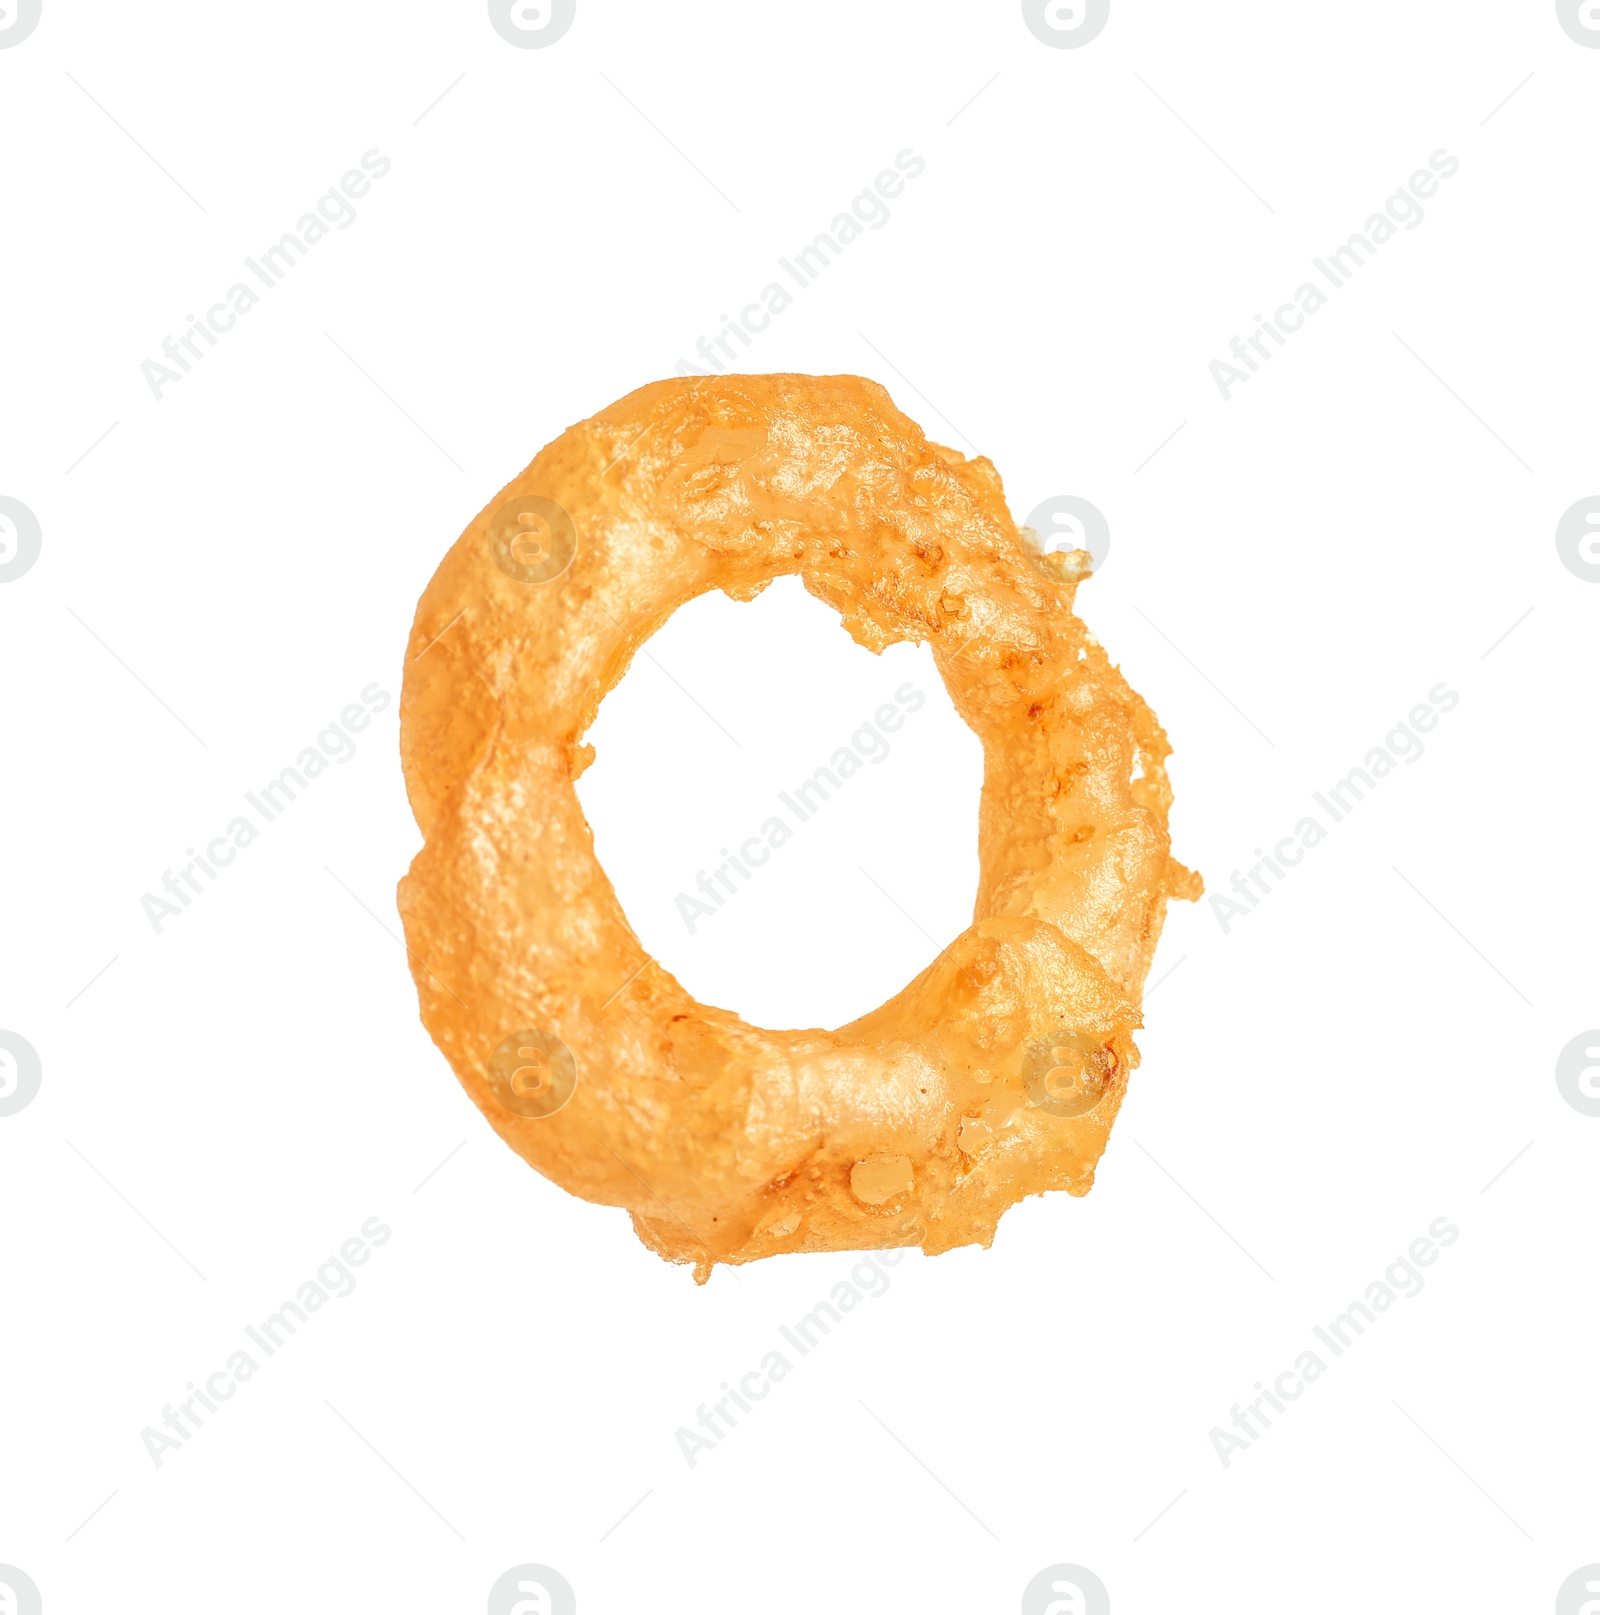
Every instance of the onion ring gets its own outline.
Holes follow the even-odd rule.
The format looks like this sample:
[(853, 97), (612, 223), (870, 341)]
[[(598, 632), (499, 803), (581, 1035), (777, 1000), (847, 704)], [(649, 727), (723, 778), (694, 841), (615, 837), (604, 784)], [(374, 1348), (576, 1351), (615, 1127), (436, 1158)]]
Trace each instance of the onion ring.
[[(713, 1266), (785, 1252), (990, 1244), (1001, 1214), (1023, 1196), (1052, 1189), (1086, 1194), (1138, 1055), (1132, 1036), (1169, 897), (1197, 898), (1201, 881), (1169, 856), (1167, 736), (1072, 610), (1089, 562), (1083, 552), (1047, 553), (1011, 519), (994, 466), (931, 443), (875, 383), (851, 376), (740, 375), (653, 383), (562, 434), (476, 517), (442, 562), (417, 608), (401, 701), (401, 749), (409, 797), (425, 842), (398, 891), (424, 1023), (470, 1096), (516, 1153), (575, 1195), (627, 1209), (646, 1245), (705, 1280)], [(696, 1000), (642, 949), (598, 860), (573, 783), (594, 756), (582, 737), (640, 645), (684, 602), (716, 588), (741, 601), (792, 573), (871, 651), (904, 641), (928, 643), (954, 705), (985, 747), (974, 923), (883, 1007), (838, 1030), (764, 1030)]]

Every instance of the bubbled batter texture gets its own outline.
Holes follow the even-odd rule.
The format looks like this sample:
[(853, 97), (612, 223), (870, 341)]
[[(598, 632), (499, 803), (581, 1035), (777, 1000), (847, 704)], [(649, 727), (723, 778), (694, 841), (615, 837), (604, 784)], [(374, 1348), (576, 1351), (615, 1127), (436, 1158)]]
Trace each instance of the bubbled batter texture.
[[(1166, 735), (1072, 611), (1082, 556), (1042, 554), (1010, 517), (994, 466), (931, 443), (879, 385), (861, 378), (772, 375), (673, 380), (647, 385), (556, 439), (484, 509), (445, 557), (418, 606), (403, 685), (401, 745), (409, 796), (426, 842), (398, 891), (424, 1022), (463, 1085), (513, 1150), (573, 1194), (630, 1211), (637, 1234), (664, 1258), (710, 1268), (785, 1252), (990, 1244), (1000, 1215), (1022, 1196), (1052, 1189), (1086, 1194), (1134, 1065), (1142, 990), (1170, 896), (1198, 896), (1199, 879), (1169, 857)], [(684, 602), (715, 588), (743, 600), (792, 573), (871, 651), (905, 640), (929, 644), (953, 703), (984, 745), (979, 884), (971, 926), (886, 1005), (841, 1029), (768, 1031), (696, 1000), (642, 949), (597, 858), (573, 782), (592, 755), (583, 735), (640, 645)], [(499, 1104), (485, 1074), (497, 1044), (526, 1027), (552, 1034), (572, 1050), (579, 1074), (571, 1101), (550, 1116), (517, 1115)], [(556, 502), (571, 516), (578, 539), (573, 563), (554, 582), (519, 583), (496, 564), (488, 539), (493, 514), (526, 493)], [(1039, 1053), (1067, 1034), (1064, 1069), (1041, 1087)]]

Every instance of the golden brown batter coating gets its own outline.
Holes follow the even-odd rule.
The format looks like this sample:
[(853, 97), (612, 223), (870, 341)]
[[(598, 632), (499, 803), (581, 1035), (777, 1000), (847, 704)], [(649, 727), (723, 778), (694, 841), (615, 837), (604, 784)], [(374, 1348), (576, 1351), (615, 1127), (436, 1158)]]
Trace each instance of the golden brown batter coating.
[[(1042, 555), (1011, 519), (994, 466), (931, 443), (876, 383), (850, 376), (741, 375), (652, 383), (558, 437), (469, 526), (434, 575), (416, 613), (402, 698), (402, 754), (410, 800), (426, 841), (398, 892), (425, 1024), (466, 1089), (507, 1143), (540, 1171), (581, 1197), (626, 1208), (648, 1246), (697, 1270), (788, 1251), (990, 1244), (1000, 1214), (1025, 1195), (1051, 1189), (1086, 1194), (1134, 1064), (1142, 989), (1170, 896), (1197, 897), (1200, 880), (1169, 857), (1166, 735), (1071, 609), (1086, 564), (1079, 553)], [(715, 588), (744, 601), (792, 573), (871, 651), (902, 641), (929, 642), (952, 701), (985, 747), (975, 921), (892, 1001), (839, 1030), (767, 1031), (696, 1001), (641, 948), (598, 861), (573, 782), (594, 757), (583, 736), (639, 646), (684, 602)]]

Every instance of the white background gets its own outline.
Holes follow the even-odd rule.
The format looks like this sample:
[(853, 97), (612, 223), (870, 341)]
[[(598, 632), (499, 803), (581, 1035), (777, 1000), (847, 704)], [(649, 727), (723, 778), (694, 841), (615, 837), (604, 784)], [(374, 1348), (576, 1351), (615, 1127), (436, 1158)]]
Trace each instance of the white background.
[[(1560, 565), (1555, 522), (1599, 486), (1594, 200), (1600, 57), (1564, 34), (1550, 4), (1113, 4), (1109, 27), (1084, 49), (1046, 48), (1012, 5), (579, 1), (575, 26), (548, 50), (504, 44), (478, 4), (45, 5), (37, 32), (0, 56), (1, 491), (38, 515), (42, 558), (0, 591), (4, 869), (0, 1022), (40, 1051), (43, 1089), (0, 1129), (0, 1561), (28, 1571), (48, 1611), (478, 1610), (509, 1565), (555, 1565), (587, 1611), (1011, 1611), (1044, 1565), (1090, 1566), (1118, 1613), (1548, 1608), (1573, 1569), (1600, 1559), (1594, 1238), (1600, 1123), (1563, 1102), (1552, 1074), (1559, 1049), (1600, 1020), (1594, 935), (1598, 587)], [(934, 437), (997, 463), (1015, 515), (1070, 492), (1107, 514), (1112, 550), (1079, 605), (1174, 740), (1174, 850), (1220, 893), (1442, 680), (1460, 704), (1286, 882), (1226, 935), (1208, 904), (1175, 907), (1155, 966), (1139, 1069), (1090, 1197), (1036, 1199), (1006, 1216), (993, 1249), (909, 1259), (720, 1446), (690, 1470), (673, 1436), (853, 1267), (849, 1256), (777, 1258), (696, 1285), (640, 1246), (622, 1213), (569, 1198), (498, 1143), (420, 1027), (392, 894), (419, 841), (402, 793), (394, 706), (160, 936), (139, 902), (371, 683), (397, 696), (413, 604), (456, 533), (547, 440), (683, 359), (908, 147), (927, 170), (742, 359), (749, 368), (874, 376)], [(838, 1024), (892, 994), (970, 919), (980, 759), (921, 649), (872, 658), (794, 584), (681, 611), (606, 703), (581, 791), (604, 860), (645, 943), (699, 996), (769, 1025)], [(930, 695), (894, 748), (693, 937), (672, 898), (908, 678)], [(1461, 172), (1229, 403), (1206, 370), (1442, 147)], [(139, 366), (375, 147), (393, 171), (159, 403)], [(139, 1438), (373, 1215), (394, 1234), (336, 1299), (157, 1470)], [(1262, 1438), (1223, 1467), (1209, 1436), (1441, 1215), (1460, 1239)]]

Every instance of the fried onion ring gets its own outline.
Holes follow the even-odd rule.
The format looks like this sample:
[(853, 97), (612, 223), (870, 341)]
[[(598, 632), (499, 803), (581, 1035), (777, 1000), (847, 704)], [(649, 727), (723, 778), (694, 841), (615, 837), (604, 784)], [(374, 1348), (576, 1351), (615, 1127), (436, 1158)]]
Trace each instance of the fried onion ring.
[[(785, 1252), (990, 1244), (1001, 1214), (1023, 1196), (1053, 1189), (1086, 1194), (1134, 1066), (1142, 990), (1170, 897), (1198, 897), (1199, 878), (1169, 857), (1167, 736), (1072, 610), (1088, 564), (1082, 552), (1046, 553), (1011, 519), (994, 466), (932, 443), (876, 383), (850, 376), (740, 375), (649, 384), (557, 438), (471, 523), (440, 565), (417, 609), (403, 688), (400, 743), (409, 797), (425, 842), (398, 891), (424, 1023), (469, 1095), (516, 1153), (577, 1196), (626, 1209), (647, 1246), (705, 1279), (713, 1266)], [(640, 645), (683, 603), (717, 588), (742, 601), (792, 573), (872, 652), (903, 641), (929, 644), (952, 702), (985, 748), (974, 923), (889, 1003), (838, 1030), (764, 1030), (696, 1000), (641, 947), (596, 856), (574, 782), (594, 756), (583, 736)]]

